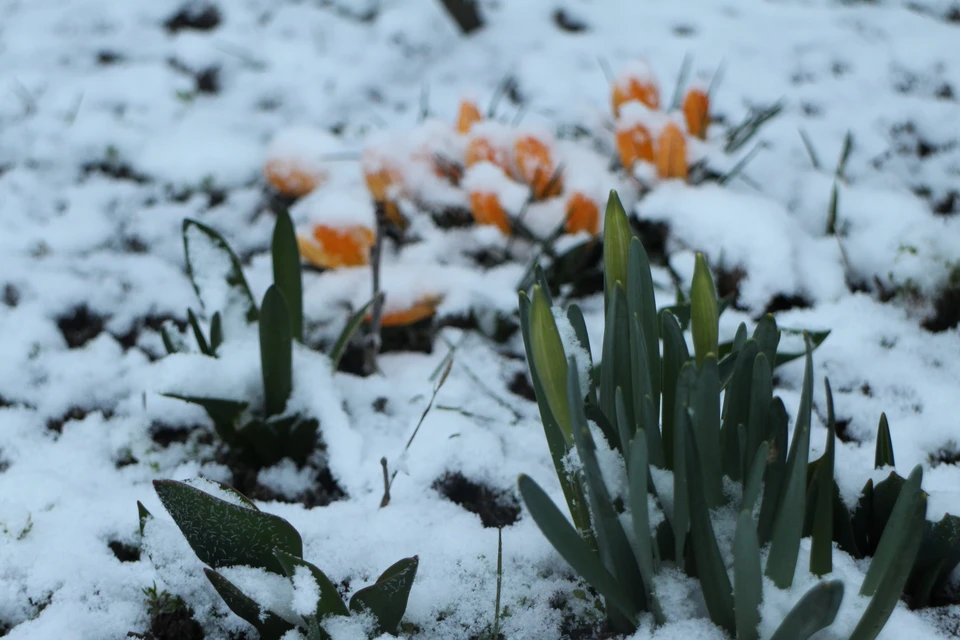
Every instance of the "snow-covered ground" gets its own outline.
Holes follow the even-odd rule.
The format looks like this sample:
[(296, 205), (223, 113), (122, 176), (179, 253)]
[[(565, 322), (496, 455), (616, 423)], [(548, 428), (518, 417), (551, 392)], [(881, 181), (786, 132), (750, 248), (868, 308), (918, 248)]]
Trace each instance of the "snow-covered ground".
[[(164, 359), (159, 324), (199, 306), (184, 267), (181, 221), (193, 217), (219, 230), (237, 251), (257, 301), (272, 280), (268, 250), (274, 219), (262, 172), (275, 135), (298, 126), (324, 130), (326, 184), (290, 210), (302, 229), (328, 214), (370, 218), (359, 160), (363, 150), (389, 155), (425, 147), (462, 154), (463, 141), (450, 132), (462, 97), (486, 105), (509, 79), (496, 113), (525, 132), (554, 132), (567, 183), (599, 197), (616, 187), (648, 230), (670, 229), (655, 277), (665, 285), (661, 304), (674, 301), (670, 273), (689, 283), (695, 251), (703, 251), (737, 304), (721, 317), (721, 340), (773, 309), (781, 326), (833, 331), (815, 354), (816, 416), (826, 416), (822, 378), (829, 375), (845, 442), (837, 448), (837, 479), (849, 503), (873, 472), (874, 439), (881, 411), (888, 417), (900, 474), (922, 463), (931, 521), (960, 510), (960, 144), (960, 7), (955, 0), (773, 1), (483, 0), (486, 27), (464, 38), (436, 0), (229, 0), (183, 4), (183, 0), (3, 0), (0, 4), (0, 602), (0, 635), (19, 640), (122, 638), (150, 627), (143, 589), (154, 585), (186, 599), (210, 639), (249, 627), (222, 605), (149, 483), (157, 478), (236, 480), (211, 441), (204, 411), (159, 394), (258, 393), (259, 359), (255, 344), (227, 344), (220, 360), (185, 355)], [(419, 570), (405, 618), (420, 638), (479, 638), (492, 628), (498, 531), (448, 497), (492, 505), (503, 530), (502, 632), (507, 639), (558, 638), (574, 613), (584, 625), (597, 613), (572, 594), (581, 586), (516, 501), (516, 477), (527, 472), (563, 504), (535, 404), (518, 393), (523, 349), (518, 334), (502, 344), (453, 326), (439, 330), (431, 353), (392, 352), (381, 357), (382, 376), (330, 375), (325, 355), (297, 350), (294, 399), (320, 417), (329, 470), (345, 497), (325, 506), (333, 483), (287, 464), (259, 473), (265, 498), (314, 492), (309, 500), (260, 502), (262, 509), (288, 519), (303, 533), (305, 557), (354, 591), (401, 557), (419, 554)], [(640, 200), (629, 178), (608, 162), (616, 156), (606, 65), (616, 73), (644, 58), (651, 67), (667, 105), (686, 55), (692, 80), (707, 82), (722, 68), (710, 105), (715, 124), (688, 152), (723, 174), (760, 146), (741, 173), (725, 184), (661, 181)], [(418, 242), (387, 250), (383, 274), (388, 310), (440, 295), (439, 318), (512, 316), (531, 246), (518, 242), (509, 261), (485, 268), (478, 257), (508, 243), (495, 227), (440, 228), (429, 215), (403, 202)], [(330, 343), (350, 313), (372, 295), (368, 268), (305, 273), (305, 316), (312, 341)], [(671, 624), (635, 638), (722, 638), (689, 594), (692, 582), (674, 575), (665, 591)], [(960, 634), (960, 605), (914, 613), (899, 605), (881, 638), (937, 638)], [(724, 135), (753, 109), (780, 102), (784, 108), (745, 147), (724, 155)], [(409, 162), (407, 179), (418, 201), (465, 208), (468, 199)], [(777, 370), (777, 391), (795, 414), (803, 366), (795, 361)], [(795, 590), (767, 598), (761, 631), (767, 634), (812, 578), (805, 576)], [(449, 345), (455, 345), (452, 371), (408, 451), (403, 450), (430, 398)], [(846, 638), (864, 604), (850, 591), (837, 622), (822, 638)], [(530, 208), (528, 227), (545, 234), (563, 217), (562, 206), (547, 202)], [(600, 345), (602, 305), (596, 293), (582, 300), (594, 344)], [(141, 551), (136, 500), (158, 515)], [(382, 456), (397, 473), (389, 506), (382, 508)], [(864, 568), (846, 557), (836, 571), (855, 583)], [(820, 455), (826, 431), (815, 418), (812, 455)], [(853, 144), (840, 176), (835, 170), (848, 131)], [(836, 235), (825, 233), (836, 184)], [(472, 182), (511, 195), (480, 175)]]

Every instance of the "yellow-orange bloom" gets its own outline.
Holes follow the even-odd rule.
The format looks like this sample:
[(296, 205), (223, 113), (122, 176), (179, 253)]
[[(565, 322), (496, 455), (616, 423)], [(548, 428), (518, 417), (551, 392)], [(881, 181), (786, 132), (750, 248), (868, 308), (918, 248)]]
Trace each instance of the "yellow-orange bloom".
[(656, 164), (659, 177), (665, 179), (676, 178), (686, 180), (688, 173), (686, 154), (686, 141), (683, 133), (676, 124), (670, 121), (661, 133), (657, 141), (656, 156)]
[(683, 104), (683, 110), (687, 126), (687, 129), (690, 134), (700, 139), (705, 139), (707, 129), (710, 123), (709, 108), (709, 98), (706, 92), (700, 88), (691, 88), (686, 95)]
[[(384, 313), (381, 318), (381, 326), (387, 328), (391, 327), (406, 326), (419, 322), (434, 315), (437, 307), (442, 300), (442, 296), (426, 296), (419, 299), (410, 307), (406, 309)], [(369, 323), (373, 317), (368, 313), (365, 319)]]
[(478, 108), (474, 102), (467, 100), (462, 100), (459, 107), (457, 122), (456, 127), (458, 133), (463, 134), (468, 133), (474, 124), (482, 120), (482, 116)]
[(310, 192), (325, 181), (327, 177), (325, 172), (305, 166), (294, 159), (272, 158), (265, 163), (264, 173), (268, 182), (276, 191), (285, 196), (292, 197), (301, 197)]
[(559, 176), (554, 177), (555, 167), (551, 157), (549, 147), (542, 141), (531, 135), (526, 135), (517, 139), (514, 150), (516, 163), (520, 178), (533, 189), (534, 198), (539, 199), (559, 195), (562, 190), (562, 182)]
[(399, 172), (389, 167), (382, 167), (376, 170), (370, 171), (365, 170), (364, 175), (367, 186), (375, 202), (383, 204), (388, 220), (399, 227), (405, 227), (407, 222), (400, 211), (399, 207), (394, 199), (390, 197), (391, 188), (401, 183), (401, 176)]
[(657, 110), (660, 106), (659, 88), (655, 80), (651, 78), (644, 78), (637, 76), (630, 76), (616, 80), (613, 85), (612, 100), (613, 111), (615, 116), (619, 115), (620, 107), (625, 103), (632, 100), (638, 100), (652, 110)]
[(641, 160), (653, 163), (654, 159), (653, 139), (649, 131), (644, 125), (637, 123), (631, 127), (617, 130), (616, 135), (616, 143), (620, 159), (625, 169), (630, 170), (634, 162)]
[(506, 213), (500, 203), (496, 194), (487, 192), (472, 192), (470, 196), (471, 211), (477, 224), (482, 225), (491, 225), (496, 226), (505, 234), (509, 234), (511, 230), (511, 226)]
[(574, 192), (568, 200), (566, 208), (566, 232), (571, 234), (584, 231), (594, 235), (598, 233), (599, 219), (599, 210), (596, 202), (589, 198), (581, 192)]
[(505, 150), (497, 147), (485, 137), (478, 136), (471, 139), (467, 147), (465, 154), (465, 166), (470, 167), (481, 162), (489, 162), (503, 169), (505, 172), (509, 170), (509, 163), (508, 156)]
[(375, 234), (373, 230), (364, 226), (356, 225), (339, 228), (330, 227), (325, 225), (315, 225), (311, 239), (298, 236), (298, 245), (302, 256), (311, 263), (324, 268), (335, 268), (349, 266), (361, 266), (369, 263), (370, 250), (375, 241)]

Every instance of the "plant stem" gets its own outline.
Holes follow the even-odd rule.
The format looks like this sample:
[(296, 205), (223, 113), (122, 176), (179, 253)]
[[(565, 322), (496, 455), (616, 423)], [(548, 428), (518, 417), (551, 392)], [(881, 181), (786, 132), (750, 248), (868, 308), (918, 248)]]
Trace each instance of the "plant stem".
[(364, 357), (364, 375), (371, 375), (377, 371), (376, 359), (381, 347), (381, 326), (384, 297), (380, 291), (380, 270), (385, 233), (386, 218), (385, 203), (379, 201), (376, 205), (376, 235), (375, 242), (371, 250), (371, 260), (373, 291), (373, 300), (369, 332), (366, 338)]

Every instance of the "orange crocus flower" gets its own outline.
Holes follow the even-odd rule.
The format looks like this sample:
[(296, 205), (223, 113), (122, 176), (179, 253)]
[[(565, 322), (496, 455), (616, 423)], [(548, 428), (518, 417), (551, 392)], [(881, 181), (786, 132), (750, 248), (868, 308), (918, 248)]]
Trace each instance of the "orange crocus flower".
[(465, 166), (470, 167), (481, 162), (489, 162), (507, 171), (509, 167), (507, 153), (502, 149), (496, 147), (486, 137), (478, 136), (471, 139), (467, 147), (465, 154)]
[(695, 87), (689, 90), (686, 95), (683, 104), (683, 110), (687, 126), (687, 129), (690, 134), (700, 139), (705, 139), (707, 129), (710, 123), (709, 108), (709, 97), (703, 89)]
[(264, 174), (269, 184), (279, 193), (285, 196), (296, 198), (306, 195), (326, 180), (326, 173), (315, 169), (311, 170), (294, 159), (272, 158), (265, 163)]
[(364, 177), (369, 191), (376, 203), (383, 203), (387, 218), (390, 222), (402, 228), (406, 226), (407, 222), (400, 211), (399, 207), (394, 199), (390, 197), (391, 187), (401, 184), (401, 176), (399, 172), (389, 167), (381, 167), (375, 170), (364, 170)]
[(653, 162), (654, 158), (653, 140), (648, 128), (638, 123), (630, 127), (616, 130), (616, 144), (622, 165), (629, 171), (634, 163), (638, 160)]
[[(385, 328), (411, 325), (433, 316), (436, 312), (436, 308), (442, 300), (442, 296), (424, 296), (416, 301), (412, 306), (406, 309), (384, 313), (381, 318), (381, 327)], [(372, 315), (368, 313), (365, 319), (369, 323), (372, 319)]]
[(370, 250), (375, 241), (375, 234), (373, 230), (364, 226), (356, 225), (339, 228), (318, 224), (313, 229), (312, 238), (298, 237), (298, 245), (301, 255), (312, 264), (325, 268), (334, 268), (350, 266), (361, 266), (369, 263)]
[(683, 133), (675, 123), (669, 122), (661, 133), (657, 141), (656, 156), (657, 171), (660, 178), (667, 179), (676, 178), (686, 180), (688, 175), (688, 170), (686, 156), (686, 141)]
[(632, 100), (638, 100), (652, 110), (659, 110), (660, 103), (659, 87), (653, 75), (648, 73), (629, 73), (623, 75), (613, 83), (612, 98), (612, 103), (614, 115), (619, 115), (620, 107), (625, 103)]
[(514, 151), (519, 177), (533, 189), (534, 197), (538, 199), (559, 195), (562, 190), (562, 182), (559, 177), (554, 177), (555, 167), (551, 157), (549, 147), (535, 136), (527, 135), (516, 139)]
[(474, 124), (482, 120), (482, 116), (478, 108), (474, 102), (467, 100), (463, 100), (460, 102), (456, 127), (458, 133), (463, 134), (468, 133)]
[(477, 224), (484, 225), (493, 225), (497, 227), (505, 234), (511, 233), (511, 226), (507, 216), (496, 194), (488, 192), (472, 192), (470, 196), (471, 211)]
[(599, 212), (597, 203), (581, 192), (574, 192), (568, 200), (566, 208), (566, 232), (570, 234), (585, 231), (594, 235), (598, 232)]

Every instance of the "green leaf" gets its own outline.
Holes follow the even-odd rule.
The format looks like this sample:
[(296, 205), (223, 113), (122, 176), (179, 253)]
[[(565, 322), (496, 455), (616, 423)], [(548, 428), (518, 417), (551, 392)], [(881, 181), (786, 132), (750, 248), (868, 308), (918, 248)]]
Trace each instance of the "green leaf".
[(895, 461), (894, 452), (887, 418), (885, 413), (881, 413), (878, 429), (876, 444), (875, 461), (875, 469), (879, 469), (885, 466), (895, 467)]
[(709, 353), (718, 354), (718, 337), (719, 333), (718, 322), (719, 317), (716, 291), (710, 269), (702, 253), (697, 252), (691, 289), (691, 329), (697, 363), (699, 367)]
[[(737, 627), (734, 611), (734, 595), (712, 525), (704, 491), (705, 481), (698, 464), (700, 456), (695, 438), (681, 436), (677, 441), (685, 440), (687, 485), (689, 500), (689, 511), (691, 544), (696, 562), (696, 567), (708, 613), (712, 621), (732, 634), (736, 633)], [(678, 434), (687, 428), (678, 422)]]
[[(588, 371), (593, 371), (594, 365), (592, 357), (592, 352), (586, 325), (582, 312), (578, 305), (571, 303), (567, 310), (567, 317), (573, 329), (579, 345), (584, 350), (588, 357), (589, 367)], [(597, 386), (597, 381), (591, 374), (590, 381), (591, 396), (596, 397), (593, 395)]]
[(336, 372), (339, 367), (340, 360), (341, 360), (351, 339), (361, 325), (368, 311), (376, 299), (372, 299), (351, 315), (343, 329), (339, 335), (330, 352), (331, 365), (332, 371)]
[(369, 610), (378, 622), (378, 632), (396, 634), (407, 606), (410, 591), (413, 585), (418, 566), (418, 556), (401, 559), (382, 573), (374, 584), (357, 591), (350, 600), (349, 610), (359, 612)]
[(832, 624), (835, 619), (841, 605), (844, 593), (844, 584), (838, 580), (822, 582), (809, 590), (795, 605), (781, 623), (769, 640), (806, 640), (816, 633)]
[[(601, 560), (605, 567), (612, 572), (632, 603), (637, 603), (637, 609), (645, 609), (645, 589), (634, 555), (603, 477), (596, 453), (596, 445), (590, 432), (583, 408), (583, 402), (578, 398), (580, 386), (578, 372), (573, 358), (569, 359), (567, 369), (567, 395), (573, 436), (583, 469)], [(636, 625), (632, 620), (618, 620), (617, 612), (608, 610), (609, 619), (622, 632), (632, 632)]]
[[(899, 498), (879, 544), (878, 549), (861, 589), (861, 595), (869, 595), (871, 588), (873, 595), (861, 619), (850, 636), (850, 640), (874, 640), (888, 621), (905, 587), (922, 541), (927, 498), (918, 488), (922, 468), (918, 465), (911, 474)], [(893, 549), (892, 555), (887, 553), (888, 549)]]
[(768, 313), (763, 316), (758, 323), (754, 331), (753, 337), (757, 342), (761, 351), (765, 356), (768, 364), (776, 362), (777, 350), (779, 343), (781, 333), (777, 326), (776, 320), (773, 315)]
[(197, 318), (192, 309), (188, 309), (188, 322), (193, 332), (198, 348), (203, 355), (212, 356), (213, 354), (205, 338)]
[(695, 393), (691, 400), (693, 411), (693, 432), (701, 456), (699, 461), (705, 481), (704, 488), (708, 506), (712, 508), (719, 506), (724, 502), (721, 461), (715, 453), (720, 450), (720, 383), (716, 355), (711, 351), (702, 362), (698, 373)]
[(210, 349), (210, 355), (215, 356), (217, 350), (223, 341), (222, 317), (219, 311), (215, 312), (211, 320), (210, 335), (210, 341), (209, 345)]
[(204, 309), (209, 312), (220, 311), (229, 317), (240, 316), (248, 323), (254, 323), (258, 317), (257, 307), (244, 276), (239, 260), (222, 236), (211, 228), (197, 221), (190, 219), (184, 219), (182, 227), (183, 241), (186, 259), (187, 274)]
[[(805, 336), (809, 337), (813, 350), (819, 347), (826, 338), (831, 334), (830, 330), (815, 332), (801, 331)], [(774, 369), (782, 365), (799, 358), (805, 355), (804, 352), (778, 352), (775, 360)], [(782, 332), (794, 334), (799, 332), (796, 330), (781, 329)]]
[(301, 558), (276, 549), (274, 554), (286, 575), (292, 580), (297, 567), (302, 567), (309, 570), (318, 586), (319, 594), (319, 599), (317, 603), (315, 616), (318, 621), (332, 615), (349, 616), (350, 612), (340, 596), (336, 586), (321, 570), (311, 563)]
[(832, 561), (834, 522), (834, 476), (836, 427), (833, 398), (829, 380), (825, 380), (827, 415), (827, 438), (824, 452), (815, 475), (814, 485), (815, 489), (813, 522), (812, 527), (812, 545), (810, 559), (810, 572), (820, 577), (832, 571)]
[(647, 601), (652, 611), (657, 625), (664, 624), (666, 619), (663, 613), (661, 603), (656, 595), (654, 577), (655, 568), (649, 516), (648, 491), (648, 483), (649, 463), (645, 436), (641, 429), (635, 436), (630, 444), (630, 451), (628, 467), (629, 499), (634, 533), (632, 545), (644, 585)]
[(757, 450), (753, 460), (747, 473), (744, 478), (742, 499), (741, 501), (740, 510), (752, 513), (761, 490), (762, 478), (767, 465), (770, 446), (768, 442), (763, 442)]
[(734, 539), (734, 610), (737, 640), (759, 640), (758, 626), (760, 621), (759, 607), (762, 601), (762, 574), (759, 544), (753, 519), (750, 511), (742, 510), (738, 518)]
[(769, 426), (767, 440), (770, 444), (769, 460), (765, 474), (764, 488), (758, 525), (758, 537), (762, 545), (771, 540), (776, 515), (779, 509), (782, 488), (786, 473), (786, 465), (788, 441), (788, 417), (782, 401), (779, 397), (775, 397), (771, 402), (768, 422)]
[(140, 501), (137, 501), (138, 512), (139, 522), (139, 528), (141, 536), (144, 534), (144, 530), (146, 523), (149, 519), (153, 517), (152, 515)]
[(295, 627), (290, 623), (271, 612), (262, 608), (256, 601), (246, 595), (232, 583), (219, 573), (210, 569), (204, 569), (204, 573), (223, 600), (233, 612), (256, 628), (262, 640), (278, 640), (290, 630)]
[(168, 393), (162, 396), (183, 401), (203, 407), (213, 422), (218, 436), (231, 447), (236, 446), (238, 442), (236, 433), (238, 420), (248, 406), (246, 402), (223, 399), (199, 397)]
[(907, 589), (911, 597), (911, 605), (915, 607), (924, 607), (929, 605), (933, 596), (939, 594), (947, 585), (948, 579), (960, 561), (960, 517), (946, 513), (937, 524), (925, 523), (926, 530)]
[(753, 390), (751, 386), (753, 381), (753, 368), (759, 352), (759, 344), (751, 337), (737, 353), (732, 376), (726, 388), (723, 406), (723, 424), (720, 436), (720, 449), (722, 453), (724, 473), (733, 480), (741, 480), (745, 462), (741, 462), (739, 434), (739, 425), (749, 425), (750, 412)]
[(609, 571), (605, 568), (597, 555), (581, 538), (574, 528), (535, 481), (525, 475), (520, 475), (518, 482), (519, 492), (531, 516), (546, 538), (566, 562), (611, 605), (615, 607), (636, 625), (637, 612), (629, 596)]
[(619, 282), (626, 287), (628, 280), (628, 266), (630, 245), (633, 234), (628, 218), (616, 191), (611, 189), (605, 213), (603, 237), (604, 256), (605, 298), (614, 290), (614, 285)]
[(596, 549), (596, 543), (593, 537), (590, 515), (578, 474), (569, 474), (564, 464), (564, 459), (572, 445), (564, 436), (549, 404), (531, 352), (530, 323), (530, 315), (531, 301), (522, 291), (519, 295), (519, 312), (522, 338), (525, 346), (526, 358), (540, 413), (545, 435), (557, 475), (575, 525), (580, 532), (589, 548)]
[(168, 355), (179, 352), (183, 352), (187, 350), (186, 346), (178, 334), (173, 334), (171, 330), (172, 322), (167, 320), (161, 327), (160, 332), (163, 343)]
[(287, 210), (278, 212), (272, 238), (271, 249), (274, 284), (278, 287), (287, 304), (292, 337), (298, 341), (303, 342), (303, 308), (302, 277), (299, 250), (294, 225)]
[(696, 464), (697, 458), (689, 459), (686, 441), (694, 439), (689, 412), (690, 402), (696, 391), (696, 375), (695, 366), (692, 361), (688, 361), (682, 367), (677, 381), (674, 405), (674, 492), (671, 525), (674, 535), (675, 560), (681, 569), (685, 569), (685, 559), (684, 554), (690, 521), (690, 491), (687, 486), (690, 478), (687, 467)]
[(860, 593), (865, 596), (873, 596), (881, 584), (892, 578), (887, 574), (897, 566), (897, 562), (901, 557), (909, 536), (912, 530), (921, 528), (913, 517), (919, 505), (923, 506), (925, 514), (925, 498), (921, 490), (922, 467), (918, 464), (912, 471), (899, 493), (890, 516), (885, 526), (872, 561), (863, 582)]
[[(657, 410), (659, 398), (655, 401), (653, 397), (654, 392), (648, 372), (648, 356), (645, 336), (638, 318), (635, 314), (630, 321), (630, 343), (633, 347), (633, 357), (629, 358), (633, 385), (632, 391), (636, 425), (647, 433), (649, 457), (652, 463), (659, 468), (666, 468)], [(659, 364), (659, 353), (656, 358)]]
[[(599, 395), (599, 404), (602, 411), (612, 423), (616, 423), (615, 392), (617, 387), (630, 391), (633, 391), (632, 368), (633, 355), (630, 338), (630, 320), (628, 316), (626, 297), (623, 287), (618, 282), (607, 294), (607, 301), (601, 363)], [(629, 393), (624, 396), (626, 416), (632, 432), (635, 421), (633, 402), (634, 393)], [(613, 443), (622, 453), (628, 451), (626, 442), (621, 445), (618, 438), (618, 442)]]
[[(654, 410), (654, 416), (660, 416), (661, 375), (659, 321), (656, 304), (654, 287), (648, 255), (639, 239), (635, 237), (630, 242), (628, 261), (627, 300), (629, 316), (638, 319), (645, 346), (646, 361), (649, 372), (648, 378)], [(658, 464), (654, 453), (651, 449), (651, 459)], [(633, 372), (634, 379), (640, 374)]]
[(672, 470), (675, 458), (674, 433), (675, 410), (677, 387), (677, 381), (682, 367), (689, 359), (689, 352), (683, 334), (676, 317), (671, 312), (660, 312), (662, 326), (663, 346), (662, 375), (662, 438), (665, 458), (668, 469)]
[[(746, 425), (747, 437), (743, 444), (745, 453), (741, 460), (741, 464), (749, 465), (760, 445), (766, 439), (769, 421), (769, 412), (773, 395), (772, 372), (767, 355), (758, 342), (761, 351), (756, 357), (753, 365), (748, 414)], [(744, 471), (744, 477), (748, 471), (745, 465)]]
[(302, 556), (302, 543), (300, 535), (290, 523), (278, 516), (230, 503), (205, 493), (187, 484), (171, 480), (156, 480), (153, 484), (161, 502), (182, 532), (199, 559), (213, 568), (242, 565), (261, 568), (282, 575), (284, 571), (272, 552), (277, 549), (298, 557)]
[(292, 344), (293, 340), (288, 309), (282, 293), (276, 285), (271, 285), (266, 291), (262, 305), (259, 331), (260, 337), (260, 350), (266, 414), (270, 416), (282, 414), (292, 390)]
[(798, 557), (804, 522), (807, 465), (809, 456), (809, 442), (812, 402), (813, 367), (811, 341), (807, 338), (807, 350), (805, 371), (796, 425), (785, 472), (785, 482), (778, 507), (765, 574), (779, 587), (785, 589), (792, 585)]

